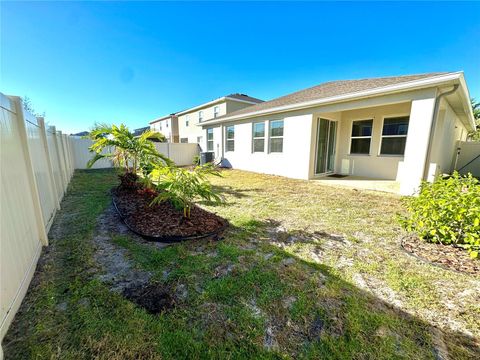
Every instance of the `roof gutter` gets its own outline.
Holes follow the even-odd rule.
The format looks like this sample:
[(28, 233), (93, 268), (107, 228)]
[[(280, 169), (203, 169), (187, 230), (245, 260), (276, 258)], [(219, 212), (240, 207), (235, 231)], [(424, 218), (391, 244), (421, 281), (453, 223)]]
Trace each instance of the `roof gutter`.
[(458, 84), (453, 85), (453, 89), (442, 93), (438, 95), (435, 100), (434, 110), (432, 119), (431, 124), (428, 143), (423, 170), (423, 180), (427, 180), (428, 176), (430, 160), (431, 160), (431, 153), (433, 142), (436, 125), (439, 111), (441, 98), (445, 96), (450, 95), (457, 91), (460, 85)]
[(436, 76), (429, 78), (411, 81), (398, 84), (351, 93), (316, 100), (312, 100), (295, 104), (280, 106), (264, 110), (255, 111), (235, 116), (227, 116), (221, 119), (202, 122), (201, 126), (218, 124), (218, 123), (238, 120), (276, 113), (318, 106), (325, 105), (337, 102), (349, 101), (361, 98), (375, 96), (380, 94), (384, 94), (404, 91), (409, 90), (413, 90), (436, 86), (448, 81), (457, 80), (462, 77), (462, 72), (456, 72), (444, 75)]

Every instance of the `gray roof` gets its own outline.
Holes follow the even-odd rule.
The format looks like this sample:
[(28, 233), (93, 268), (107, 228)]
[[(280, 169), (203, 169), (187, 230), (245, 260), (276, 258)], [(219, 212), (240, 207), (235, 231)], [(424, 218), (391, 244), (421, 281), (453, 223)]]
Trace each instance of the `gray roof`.
[(412, 75), (377, 78), (372, 78), (356, 80), (344, 80), (327, 82), (319, 85), (295, 92), (272, 100), (259, 103), (213, 119), (216, 121), (238, 115), (243, 115), (275, 108), (282, 106), (292, 105), (300, 103), (353, 93), (412, 81), (442, 75), (447, 73), (436, 72), (438, 73), (431, 73)]
[(233, 93), (235, 94), (226, 95), (225, 97), (237, 99), (242, 100), (259, 103), (264, 102), (264, 100), (263, 100), (246, 95), (247, 94)]

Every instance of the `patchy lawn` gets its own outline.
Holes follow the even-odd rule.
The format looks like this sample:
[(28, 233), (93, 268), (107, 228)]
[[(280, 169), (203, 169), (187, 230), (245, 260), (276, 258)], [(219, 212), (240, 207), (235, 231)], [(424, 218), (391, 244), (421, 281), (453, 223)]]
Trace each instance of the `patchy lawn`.
[[(6, 358), (117, 359), (244, 358), (407, 359), (431, 358), (472, 359), (480, 357), (480, 279), (459, 274), (420, 262), (401, 251), (397, 243), (402, 232), (395, 220), (395, 213), (402, 211), (398, 196), (326, 186), (316, 183), (236, 171), (223, 171), (224, 177), (211, 179), (227, 198), (226, 205), (207, 208), (228, 219), (232, 225), (221, 241), (201, 241), (178, 244), (162, 248), (157, 244), (142, 241), (118, 226), (111, 208), (109, 190), (117, 181), (114, 171), (76, 171), (50, 234), (51, 246), (45, 250), (28, 294), (3, 343)], [(123, 297), (118, 288), (151, 282), (169, 296), (160, 314), (152, 314)]]

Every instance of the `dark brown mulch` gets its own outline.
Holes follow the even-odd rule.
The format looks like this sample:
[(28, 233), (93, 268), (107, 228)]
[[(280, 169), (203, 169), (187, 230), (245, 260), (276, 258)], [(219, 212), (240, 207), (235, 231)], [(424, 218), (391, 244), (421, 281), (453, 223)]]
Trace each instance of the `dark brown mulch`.
[(141, 307), (151, 314), (156, 314), (168, 310), (174, 306), (174, 300), (167, 289), (163, 288), (160, 284), (151, 284), (146, 286), (144, 285), (128, 287), (123, 292), (124, 297)]
[(469, 252), (463, 249), (449, 245), (438, 244), (425, 242), (416, 236), (412, 235), (403, 238), (401, 244), (404, 250), (414, 255), (422, 260), (442, 267), (448, 269), (475, 275), (480, 275), (480, 260), (470, 258), (468, 253)]
[(113, 196), (116, 204), (126, 223), (137, 232), (147, 236), (156, 237), (175, 237), (180, 236), (184, 237), (199, 236), (215, 232), (226, 226), (226, 220), (195, 205), (191, 210), (191, 215), (188, 219), (183, 217), (183, 211), (175, 208), (169, 201), (165, 201), (159, 204), (150, 206), (150, 205), (156, 194), (144, 189), (127, 189), (120, 187), (113, 191)]

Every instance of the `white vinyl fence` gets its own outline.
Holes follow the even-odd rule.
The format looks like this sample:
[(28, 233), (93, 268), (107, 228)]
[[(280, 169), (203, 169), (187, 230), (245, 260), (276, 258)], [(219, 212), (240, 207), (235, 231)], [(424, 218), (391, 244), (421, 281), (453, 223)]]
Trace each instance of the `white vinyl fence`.
[(459, 173), (463, 174), (472, 173), (473, 176), (480, 178), (480, 142), (472, 142), (459, 142), (457, 147), (458, 151), (458, 155), (455, 162), (455, 169), (459, 171)]
[[(85, 169), (88, 161), (92, 156), (88, 149), (93, 144), (91, 140), (68, 136), (59, 131), (53, 126), (46, 127), (43, 118), (35, 116), (25, 111), (20, 98), (0, 93), (1, 118), (0, 123), (0, 167), (1, 171), (0, 202), (0, 303), (1, 307), (0, 318), (0, 341), (2, 340), (25, 295), (35, 270), (42, 246), (48, 245), (47, 235), (75, 169)], [(156, 143), (157, 150), (171, 159), (178, 165), (191, 165), (194, 157), (200, 152), (197, 144), (178, 144)], [(113, 166), (109, 160), (100, 160), (92, 168), (108, 168)], [(3, 357), (0, 345), (0, 359)]]
[(0, 121), (0, 170), (1, 183), (0, 190), (0, 303), (1, 307), (0, 318), (0, 340), (3, 338), (27, 290), (35, 269), (42, 246), (48, 245), (47, 234), (66, 190), (74, 169), (70, 138), (51, 127), (46, 130), (43, 118), (38, 118), (25, 111), (20, 98), (7, 96), (0, 93), (1, 116)]
[[(199, 148), (197, 144), (187, 143), (154, 143), (158, 152), (168, 157), (179, 166), (184, 166), (193, 164), (194, 157), (199, 154)], [(93, 144), (91, 140), (77, 137), (70, 137), (70, 140), (74, 154), (74, 163), (75, 169), (87, 169), (87, 163), (94, 155), (89, 151), (89, 147)], [(107, 168), (112, 167), (111, 161), (105, 159), (101, 159), (94, 164), (91, 168)]]

